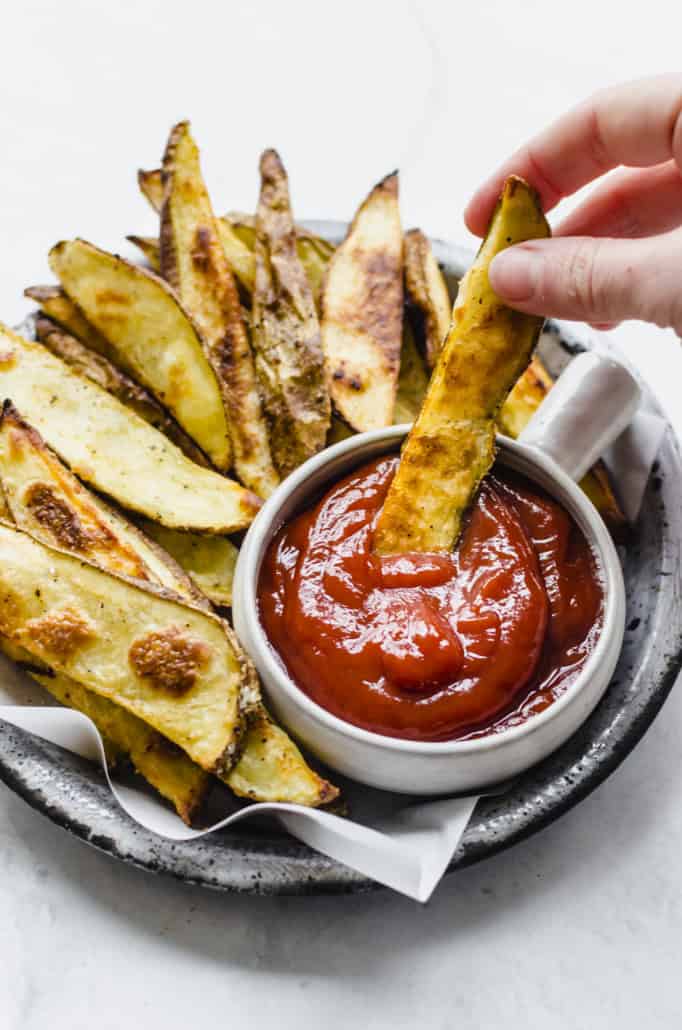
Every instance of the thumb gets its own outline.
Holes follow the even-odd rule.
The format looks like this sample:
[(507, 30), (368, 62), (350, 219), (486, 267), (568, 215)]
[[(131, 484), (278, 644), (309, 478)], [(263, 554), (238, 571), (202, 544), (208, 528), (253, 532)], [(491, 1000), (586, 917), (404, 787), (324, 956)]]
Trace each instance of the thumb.
[(496, 256), (490, 265), (489, 278), (494, 291), (513, 308), (529, 313), (593, 323), (608, 323), (634, 318), (673, 328), (682, 336), (682, 291), (680, 287), (680, 269), (682, 265), (682, 231), (676, 230), (664, 235), (643, 239), (625, 240), (604, 238), (570, 237), (528, 242), (511, 247)]

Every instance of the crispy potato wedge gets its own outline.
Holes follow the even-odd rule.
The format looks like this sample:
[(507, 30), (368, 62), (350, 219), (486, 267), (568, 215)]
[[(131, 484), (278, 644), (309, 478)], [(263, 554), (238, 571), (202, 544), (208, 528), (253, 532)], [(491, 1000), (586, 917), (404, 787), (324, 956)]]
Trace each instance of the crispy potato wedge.
[(11, 399), (28, 422), (38, 430), (46, 442), (78, 476), (125, 507), (169, 527), (222, 535), (247, 527), (260, 506), (257, 497), (233, 481), (189, 461), (173, 443), (110, 394), (76, 373), (39, 343), (29, 342), (0, 324), (0, 396)]
[(200, 329), (209, 358), (220, 387), (232, 445), (234, 469), (239, 480), (263, 497), (268, 497), (280, 482), (272, 460), (255, 367), (234, 279), (218, 237), (217, 227), (199, 164), (199, 153), (187, 122), (181, 122), (171, 131), (163, 162), (164, 199), (161, 216), (160, 257), (162, 274), (175, 290)]
[[(248, 294), (253, 292), (255, 281), (255, 259), (252, 248), (245, 245), (228, 220), (217, 219), (217, 229), (226, 259), (232, 271)], [(154, 210), (160, 214), (163, 205), (164, 191), (161, 168), (152, 170), (138, 172), (138, 181), (141, 191)], [(131, 241), (136, 242), (141, 238), (137, 237)]]
[(452, 307), (446, 282), (434, 255), (429, 240), (421, 230), (415, 228), (408, 231), (404, 238), (404, 273), (408, 310), (414, 334), (429, 369), (433, 369), (449, 330)]
[(338, 789), (322, 778), (308, 766), (299, 750), (284, 731), (272, 721), (265, 708), (261, 706), (255, 713), (248, 718), (244, 749), (238, 762), (222, 779), (239, 796), (255, 801), (287, 802), (313, 807), (328, 804), (339, 796)]
[(159, 546), (146, 538), (140, 531), (81, 484), (46, 445), (37, 430), (27, 424), (10, 401), (5, 401), (0, 418), (0, 482), (11, 518), (17, 527), (49, 546), (68, 551), (110, 572), (136, 579), (153, 581), (196, 604), (207, 607), (205, 598), (176, 561)]
[(24, 289), (24, 295), (38, 303), (43, 314), (81, 342), (89, 349), (105, 357), (110, 361), (116, 361), (118, 357), (114, 349), (108, 342), (87, 320), (82, 313), (60, 286), (35, 286)]
[(178, 814), (187, 825), (191, 824), (211, 786), (211, 777), (174, 744), (139, 718), (113, 702), (92, 692), (67, 676), (59, 673), (41, 673), (33, 671), (28, 674), (62, 704), (81, 712), (90, 718), (105, 739), (112, 742), (116, 748), (130, 759), (136, 771), (173, 805)]
[(147, 170), (139, 169), (137, 175), (138, 185), (141, 192), (153, 209), (159, 214), (163, 202), (164, 190), (161, 169), (157, 169)]
[(239, 756), (242, 727), (242, 698), (247, 672), (243, 655), (234, 647), (220, 619), (204, 611), (187, 606), (159, 588), (110, 575), (72, 555), (47, 547), (20, 530), (0, 525), (0, 631), (57, 670), (136, 715), (186, 751), (206, 771), (226, 772)]
[(411, 423), (417, 418), (428, 388), (429, 376), (425, 363), (417, 347), (412, 329), (406, 321), (403, 327), (403, 338), (401, 350), (400, 368), (394, 414), (394, 424)]
[(324, 446), (330, 422), (330, 404), (320, 337), (320, 329), (311, 288), (296, 251), (296, 240), (286, 173), (277, 152), (270, 150), (263, 152), (260, 163), (261, 187), (257, 216), (256, 261), (256, 282), (253, 297), (252, 340), (270, 431), (270, 443), (276, 467), (283, 478)]
[(160, 254), (159, 241), (157, 237), (133, 235), (125, 237), (128, 241), (137, 247), (153, 271), (160, 273)]
[(528, 239), (547, 237), (550, 231), (535, 193), (523, 180), (512, 176), (506, 182), (487, 234), (475, 260), (461, 284), (449, 334), (439, 358), (420, 414), (403, 447), (400, 464), (390, 487), (375, 530), (375, 547), (380, 554), (450, 550), (458, 540), (463, 516), (472, 501), (481, 479), (494, 463), (496, 416), (507, 395), (529, 362), (544, 320), (508, 309), (493, 292), (488, 281), (488, 267), (494, 256), (507, 246)]
[(36, 321), (36, 335), (39, 341), (74, 370), (94, 382), (134, 411), (147, 422), (168, 437), (189, 458), (197, 464), (209, 468), (209, 463), (201, 450), (161, 405), (152, 394), (102, 355), (94, 352), (69, 333), (62, 330), (49, 319), (38, 317)]
[[(330, 259), (335, 249), (333, 244), (301, 227), (296, 225), (296, 251), (308, 278), (316, 305), (319, 309), (323, 284)], [(222, 221), (231, 227), (245, 246), (251, 251), (255, 251), (256, 233), (256, 217), (238, 212), (233, 212), (223, 216)]]
[[(500, 410), (498, 421), (500, 431), (514, 438), (520, 434), (553, 385), (552, 378), (536, 353), (528, 367), (517, 382)], [(604, 461), (598, 461), (582, 480), (580, 486), (601, 514), (609, 529), (616, 539), (621, 539), (627, 531), (627, 520), (614, 493)]]
[(150, 389), (218, 469), (227, 470), (231, 465), (232, 451), (222, 392), (217, 372), (198, 330), (167, 283), (149, 271), (81, 240), (59, 242), (50, 252), (50, 265), (66, 292), (132, 370), (137, 380)]
[(376, 185), (356, 214), (346, 237), (331, 258), (322, 295), (322, 342), (330, 380), (331, 396), (337, 411), (351, 427), (358, 431), (365, 431), (392, 424), (399, 371), (403, 314), (402, 236), (398, 203), (398, 176), (395, 172)]
[(239, 550), (229, 538), (216, 536), (210, 537), (169, 529), (145, 520), (143, 526), (145, 534), (162, 547), (189, 576), (204, 595), (215, 605), (229, 607), (232, 603), (232, 583)]

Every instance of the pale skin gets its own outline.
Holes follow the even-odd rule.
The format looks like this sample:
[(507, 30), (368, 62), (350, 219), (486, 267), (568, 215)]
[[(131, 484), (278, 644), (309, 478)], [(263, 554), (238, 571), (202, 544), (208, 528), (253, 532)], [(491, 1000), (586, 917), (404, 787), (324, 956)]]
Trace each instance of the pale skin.
[(539, 191), (544, 210), (549, 212), (560, 200), (616, 168), (620, 170), (608, 178), (554, 230), (554, 238), (515, 245), (497, 256), (489, 269), (493, 289), (514, 308), (530, 313), (584, 321), (605, 328), (627, 319), (640, 319), (673, 329), (682, 337), (682, 75), (671, 74), (604, 89), (568, 112), (515, 153), (476, 192), (464, 213), (468, 228), (477, 235), (483, 235), (504, 179), (512, 172), (525, 178)]

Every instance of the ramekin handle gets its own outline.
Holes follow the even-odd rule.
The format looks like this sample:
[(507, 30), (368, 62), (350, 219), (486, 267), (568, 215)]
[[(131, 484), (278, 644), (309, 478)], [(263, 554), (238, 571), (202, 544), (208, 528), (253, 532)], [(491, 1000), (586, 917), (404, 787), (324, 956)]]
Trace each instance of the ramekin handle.
[(556, 383), (518, 438), (520, 442), (537, 449), (549, 456), (575, 481), (580, 480), (594, 463), (629, 424), (640, 403), (641, 392), (637, 381), (624, 365), (610, 357), (589, 350), (575, 357), (558, 379)]

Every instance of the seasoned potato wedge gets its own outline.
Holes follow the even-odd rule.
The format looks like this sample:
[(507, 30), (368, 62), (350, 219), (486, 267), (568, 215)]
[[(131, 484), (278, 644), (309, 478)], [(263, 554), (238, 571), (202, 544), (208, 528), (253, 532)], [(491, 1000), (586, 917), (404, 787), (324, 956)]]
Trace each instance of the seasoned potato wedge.
[(10, 401), (5, 401), (0, 418), (0, 483), (13, 522), (21, 529), (47, 545), (68, 551), (110, 572), (137, 579), (153, 581), (197, 604), (205, 604), (205, 599), (179, 565), (163, 550), (81, 484), (45, 444), (37, 430), (27, 424)]
[(61, 359), (75, 371), (94, 382), (134, 411), (147, 422), (159, 430), (181, 449), (185, 455), (197, 464), (208, 467), (209, 463), (200, 449), (161, 405), (152, 394), (106, 358), (90, 349), (69, 333), (65, 332), (48, 319), (40, 317), (36, 319), (36, 336), (51, 352)]
[(442, 346), (447, 336), (450, 324), (451, 306), (447, 285), (433, 253), (430, 242), (420, 229), (411, 229), (404, 236), (404, 253), (405, 285), (409, 314), (415, 337), (429, 369), (433, 369)]
[(394, 424), (412, 423), (417, 417), (428, 387), (429, 375), (423, 359), (417, 347), (412, 329), (406, 321), (403, 327), (403, 336), (397, 394), (394, 411)]
[(78, 476), (125, 507), (169, 527), (221, 535), (247, 528), (260, 506), (257, 497), (233, 481), (189, 461), (173, 443), (110, 394), (76, 373), (39, 343), (31, 343), (0, 324), (0, 396), (11, 399), (26, 420), (38, 430), (46, 442)]
[(260, 161), (261, 187), (257, 216), (256, 261), (256, 282), (253, 296), (252, 341), (269, 424), (272, 453), (280, 475), (285, 476), (324, 446), (330, 422), (330, 404), (320, 337), (320, 328), (310, 286), (296, 250), (296, 239), (286, 173), (276, 151), (264, 151)]
[(527, 239), (547, 237), (550, 231), (535, 193), (521, 178), (508, 178), (485, 239), (474, 262), (462, 282), (453, 314), (453, 323), (431, 379), (422, 410), (402, 450), (401, 461), (378, 520), (375, 535), (375, 547), (380, 554), (450, 550), (458, 539), (462, 518), (474, 496), (479, 483), (494, 461), (495, 419), (504, 400), (530, 360), (544, 320), (508, 309), (493, 292), (488, 281), (488, 267), (494, 256), (507, 246)]
[(402, 237), (398, 204), (398, 175), (394, 173), (375, 186), (356, 214), (345, 239), (337, 249), (330, 261), (322, 296), (322, 342), (330, 380), (331, 396), (337, 411), (351, 427), (360, 432), (373, 429), (393, 423), (400, 357), (403, 312)]
[(76, 338), (91, 350), (105, 357), (109, 360), (124, 364), (109, 343), (87, 320), (82, 313), (60, 286), (35, 286), (24, 289), (24, 295), (38, 303), (43, 314), (56, 323), (64, 330)]
[[(329, 262), (335, 248), (330, 242), (296, 225), (296, 251), (308, 278), (316, 305), (319, 309), (323, 284)], [(223, 216), (222, 221), (232, 227), (239, 238), (251, 251), (255, 251), (256, 233), (256, 220), (254, 216), (234, 212)]]
[(160, 273), (160, 261), (159, 242), (158, 238), (154, 237), (134, 235), (129, 235), (125, 238), (138, 248), (153, 271)]
[(322, 778), (308, 766), (299, 750), (284, 731), (272, 721), (263, 706), (248, 718), (244, 749), (238, 762), (222, 779), (238, 796), (257, 801), (289, 802), (312, 807), (328, 804), (339, 795), (338, 789)]
[(232, 606), (232, 585), (238, 553), (238, 549), (228, 537), (207, 536), (167, 529), (155, 523), (144, 521), (143, 526), (145, 534), (158, 543), (183, 569), (206, 597), (214, 604), (220, 606)]
[(147, 170), (139, 169), (137, 175), (138, 184), (141, 192), (153, 209), (159, 214), (163, 201), (164, 188), (163, 187), (161, 169), (157, 169)]
[(188, 753), (206, 771), (225, 771), (233, 765), (240, 752), (242, 693), (246, 672), (243, 656), (235, 649), (218, 617), (181, 603), (148, 583), (143, 588), (132, 581), (112, 576), (78, 558), (45, 546), (21, 531), (4, 525), (0, 527), (0, 631), (55, 669), (138, 716)]
[[(521, 433), (553, 384), (553, 380), (538, 356), (534, 355), (531, 363), (517, 382), (501, 408), (498, 418), (498, 424), (501, 432), (515, 438)], [(580, 486), (598, 510), (614, 537), (619, 540), (627, 531), (627, 521), (613, 490), (606, 467), (600, 459), (581, 481)]]
[[(228, 220), (217, 219), (217, 229), (226, 259), (232, 271), (248, 294), (253, 292), (255, 281), (255, 259), (252, 247), (248, 247), (241, 239)], [(164, 191), (161, 168), (156, 170), (138, 172), (138, 181), (141, 191), (155, 211), (160, 214), (163, 205)], [(131, 241), (137, 243), (140, 237), (136, 237)]]
[(231, 442), (218, 373), (196, 327), (166, 282), (150, 272), (81, 240), (59, 242), (50, 252), (50, 265), (66, 292), (82, 311), (89, 322), (101, 332), (141, 383), (149, 388), (216, 466), (223, 471), (229, 469), (232, 458)]
[(261, 403), (256, 372), (235, 282), (221, 245), (209, 197), (200, 170), (198, 149), (186, 122), (181, 122), (171, 131), (163, 162), (164, 199), (161, 216), (160, 257), (162, 274), (172, 286), (200, 329), (210, 362), (219, 383), (232, 446), (235, 473), (242, 482), (263, 497), (269, 496), (279, 483), (270, 452), (267, 427)]
[(211, 786), (211, 777), (174, 744), (139, 718), (113, 702), (92, 692), (67, 676), (59, 673), (44, 673), (29, 671), (29, 675), (62, 704), (81, 712), (90, 718), (105, 739), (112, 742), (117, 749), (129, 758), (137, 772), (171, 803), (185, 823), (191, 824)]

